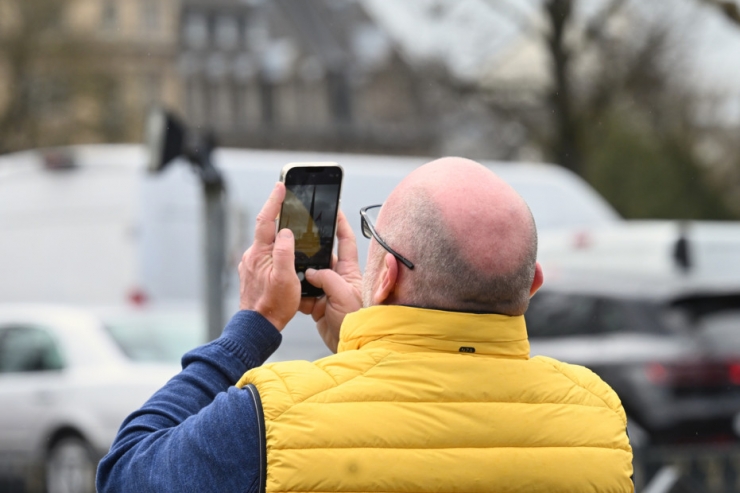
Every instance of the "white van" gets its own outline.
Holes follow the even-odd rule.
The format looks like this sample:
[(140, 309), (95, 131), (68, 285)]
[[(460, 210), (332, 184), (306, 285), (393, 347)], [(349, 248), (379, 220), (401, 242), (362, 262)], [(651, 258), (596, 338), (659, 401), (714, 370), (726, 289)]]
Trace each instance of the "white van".
[[(94, 305), (116, 305), (147, 299), (156, 304), (170, 300), (200, 304), (202, 288), (201, 226), (203, 203), (200, 181), (184, 160), (173, 162), (161, 175), (147, 175), (145, 148), (137, 145), (93, 145), (71, 147), (53, 151), (33, 151), (0, 156), (0, 302), (46, 302)], [(213, 161), (225, 176), (229, 205), (229, 278), (227, 312), (236, 310), (238, 290), (236, 265), (251, 240), (254, 220), (287, 161), (337, 161), (346, 171), (341, 205), (357, 234), (360, 258), (364, 265), (368, 242), (360, 235), (359, 208), (381, 202), (404, 176), (430, 158), (227, 149), (216, 150)], [(621, 221), (613, 209), (579, 177), (560, 167), (544, 164), (492, 163), (485, 163), (521, 193), (531, 207), (541, 234), (565, 228), (606, 226)]]
[[(0, 285), (0, 301), (29, 301), (119, 303), (139, 289), (153, 299), (197, 299), (200, 292), (200, 223), (202, 216), (201, 187), (197, 177), (184, 161), (172, 163), (161, 175), (146, 174), (144, 148), (134, 145), (95, 145), (66, 148), (74, 168), (49, 169), (41, 152), (29, 152), (0, 156)], [(222, 149), (216, 151), (214, 161), (225, 177), (230, 207), (230, 244), (234, 262), (250, 242), (254, 218), (269, 194), (283, 164), (293, 161), (337, 161), (346, 169), (342, 206), (359, 236), (359, 208), (382, 201), (403, 177), (430, 158)], [(529, 203), (541, 232), (577, 227), (591, 228), (616, 223), (619, 219), (613, 209), (581, 179), (561, 167), (539, 164), (484, 163), (515, 187)], [(360, 260), (364, 261), (367, 243), (359, 240)]]
[(538, 255), (549, 283), (567, 284), (571, 279), (578, 284), (583, 277), (601, 278), (603, 282), (634, 282), (639, 279), (651, 281), (653, 287), (663, 284), (673, 290), (681, 288), (696, 289), (702, 286), (714, 289), (740, 286), (740, 221), (683, 221), (661, 220), (630, 220), (596, 227), (580, 227), (546, 231), (542, 233)]

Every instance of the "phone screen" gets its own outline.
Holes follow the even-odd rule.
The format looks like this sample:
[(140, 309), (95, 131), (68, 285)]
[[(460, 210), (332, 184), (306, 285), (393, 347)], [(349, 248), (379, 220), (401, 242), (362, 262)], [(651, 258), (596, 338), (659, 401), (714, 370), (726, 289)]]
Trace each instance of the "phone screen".
[(289, 169), (285, 175), (286, 195), (280, 216), (279, 229), (288, 228), (293, 232), (295, 239), (295, 267), (302, 284), (302, 296), (320, 296), (323, 291), (309, 284), (304, 278), (304, 273), (307, 268), (322, 269), (330, 267), (332, 255), (342, 178), (342, 169), (337, 166), (297, 166)]

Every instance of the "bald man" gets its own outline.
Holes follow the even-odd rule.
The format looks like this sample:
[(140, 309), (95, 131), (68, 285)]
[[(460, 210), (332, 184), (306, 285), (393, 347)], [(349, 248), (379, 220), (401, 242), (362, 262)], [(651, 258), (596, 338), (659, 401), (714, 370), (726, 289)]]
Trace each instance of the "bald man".
[[(98, 491), (166, 492), (201, 491), (335, 492), (520, 491), (559, 492), (632, 492), (632, 453), (626, 433), (626, 418), (617, 395), (589, 370), (542, 357), (530, 358), (523, 313), (544, 279), (536, 258), (536, 227), (527, 205), (512, 188), (480, 164), (460, 158), (444, 158), (418, 168), (397, 186), (383, 206), (361, 210), (363, 231), (371, 239), (365, 274), (360, 275), (355, 238), (344, 215), (339, 215), (337, 258), (331, 270), (307, 271), (307, 280), (325, 291), (325, 297), (300, 299), (300, 285), (293, 266), (294, 238), (288, 229), (275, 233), (274, 222), (286, 193), (278, 183), (257, 218), (254, 242), (238, 265), (241, 282), (240, 309), (218, 340), (184, 355), (182, 372), (125, 421), (108, 455), (99, 463)], [(280, 332), (299, 310), (312, 316), (325, 343), (336, 355), (311, 363), (302, 361), (261, 365), (280, 344)]]

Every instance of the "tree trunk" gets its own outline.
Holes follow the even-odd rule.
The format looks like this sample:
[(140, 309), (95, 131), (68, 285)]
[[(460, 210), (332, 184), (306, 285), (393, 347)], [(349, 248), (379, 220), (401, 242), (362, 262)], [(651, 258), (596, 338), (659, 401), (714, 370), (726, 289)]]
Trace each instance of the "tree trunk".
[(550, 52), (552, 63), (553, 84), (548, 100), (552, 110), (555, 129), (555, 134), (552, 149), (555, 162), (581, 175), (583, 171), (578, 124), (572, 94), (569, 74), (570, 62), (570, 53), (565, 42), (566, 28), (572, 14), (573, 0), (547, 0), (544, 7), (551, 29), (547, 39), (547, 45)]

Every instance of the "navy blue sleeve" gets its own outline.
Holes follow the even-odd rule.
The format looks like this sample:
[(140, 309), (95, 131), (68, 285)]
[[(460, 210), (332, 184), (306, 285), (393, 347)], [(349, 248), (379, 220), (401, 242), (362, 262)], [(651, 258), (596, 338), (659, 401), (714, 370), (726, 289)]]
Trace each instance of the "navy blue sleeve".
[(133, 413), (124, 421), (109, 452), (99, 463), (97, 475), (97, 491), (101, 493), (118, 492), (151, 493), (216, 491), (233, 492), (259, 491), (261, 444), (259, 430), (260, 425), (253, 397), (249, 391), (237, 389), (234, 385), (247, 370), (260, 365), (276, 350), (281, 341), (281, 335), (274, 326), (256, 312), (240, 311), (231, 319), (220, 338), (188, 353), (182, 359), (183, 370), (150, 398), (141, 409)]

